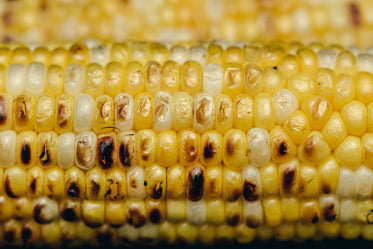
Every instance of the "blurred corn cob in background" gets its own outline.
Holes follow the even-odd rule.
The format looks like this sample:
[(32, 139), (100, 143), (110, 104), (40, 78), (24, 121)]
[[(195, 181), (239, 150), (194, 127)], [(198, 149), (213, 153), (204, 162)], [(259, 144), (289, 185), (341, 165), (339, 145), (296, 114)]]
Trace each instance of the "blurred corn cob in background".
[(81, 43), (31, 47), (14, 44), (0, 50), (0, 244), (59, 245), (143, 243), (213, 243), (224, 241), (247, 243), (255, 239), (302, 240), (312, 238), (358, 238), (373, 239), (373, 171), (373, 55), (363, 50), (347, 50), (342, 46), (325, 47), (317, 42), (305, 47), (302, 43), (217, 42), (213, 43), (196, 42), (169, 44), (143, 42), (101, 43), (91, 39)]
[(317, 41), (327, 44), (338, 43), (347, 46), (353, 45), (370, 46), (373, 35), (373, 19), (371, 14), (373, 10), (373, 3), (369, 0), (239, 0), (191, 0), (187, 1), (169, 0), (107, 0), (103, 1), (85, 0), (1, 0), (0, 4), (1, 25), (0, 32), (0, 39), (5, 42), (11, 41), (34, 42), (57, 41), (76, 41), (90, 37), (110, 41), (121, 41), (125, 39), (131, 39), (153, 41), (169, 41), (182, 40), (207, 41), (222, 39), (231, 41), (244, 40), (271, 40), (276, 39), (295, 40), (306, 43)]

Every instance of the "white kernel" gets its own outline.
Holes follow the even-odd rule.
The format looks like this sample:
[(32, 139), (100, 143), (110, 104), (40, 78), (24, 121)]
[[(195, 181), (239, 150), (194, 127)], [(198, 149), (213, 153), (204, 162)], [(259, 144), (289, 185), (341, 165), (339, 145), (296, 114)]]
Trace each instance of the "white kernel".
[(45, 80), (46, 72), (45, 66), (41, 63), (37, 62), (33, 62), (28, 65), (26, 75), (26, 79), (25, 90), (29, 93), (35, 95), (43, 93), (44, 91)]
[(64, 90), (65, 88), (65, 93), (70, 95), (75, 96), (82, 92), (84, 79), (84, 72), (82, 66), (81, 66), (77, 64), (72, 64), (66, 67), (65, 78), (65, 83)]
[(205, 66), (207, 57), (207, 52), (206, 48), (201, 45), (197, 46), (194, 46), (189, 49), (189, 60), (192, 60), (198, 62), (202, 67)]
[(96, 134), (90, 131), (86, 131), (78, 134), (77, 134), (75, 142), (75, 160), (76, 166), (83, 170), (88, 170), (94, 167), (96, 162), (96, 145), (97, 139)]
[(368, 72), (373, 74), (373, 55), (366, 53), (362, 53), (357, 56), (357, 62), (358, 68), (357, 68), (359, 72)]
[(337, 57), (337, 53), (334, 50), (330, 49), (322, 49), (317, 53), (318, 57), (319, 67), (328, 68), (334, 71), (336, 62)]
[(340, 203), (340, 212), (339, 219), (341, 222), (354, 221), (356, 218), (356, 201), (354, 200), (341, 200)]
[(205, 64), (203, 71), (203, 92), (210, 94), (213, 97), (218, 94), (222, 92), (223, 82), (223, 71), (220, 65), (214, 63), (210, 63), (206, 65)]
[(90, 95), (86, 94), (81, 94), (76, 97), (75, 101), (74, 118), (74, 130), (75, 132), (79, 132), (86, 131), (91, 129), (92, 117), (94, 101), (92, 97)]
[(6, 91), (13, 96), (16, 96), (20, 94), (24, 91), (25, 84), (26, 70), (25, 66), (21, 64), (10, 64), (7, 70), (6, 83)]
[(296, 97), (290, 90), (286, 89), (281, 89), (275, 93), (273, 97), (274, 101), (274, 103), (277, 115), (277, 121), (280, 125), (281, 124), (294, 112), (299, 108), (299, 104), (297, 99)]
[(268, 131), (264, 129), (260, 128), (251, 128), (247, 134), (248, 144), (248, 149), (250, 156), (249, 155), (251, 165), (258, 167), (263, 166), (268, 163), (271, 157), (270, 144), (270, 140)]
[(75, 133), (71, 132), (67, 133), (65, 133), (61, 134), (58, 138), (57, 153), (57, 165), (63, 169), (66, 169), (74, 165), (75, 159)]
[(16, 132), (15, 132), (11, 130), (7, 130), (9, 131), (4, 131), (0, 133), (0, 167), (6, 168), (14, 165), (15, 161), (16, 147)]
[(356, 199), (366, 199), (370, 198), (372, 190), (373, 182), (373, 175), (371, 169), (368, 168), (364, 166), (360, 166), (355, 172), (355, 193)]
[(205, 201), (204, 199), (194, 202), (188, 199), (186, 203), (186, 219), (188, 223), (195, 225), (200, 225), (205, 224), (206, 220), (206, 206)]
[(340, 172), (338, 184), (337, 188), (336, 193), (339, 198), (351, 198), (353, 197), (354, 189), (354, 173), (352, 170), (345, 167), (340, 167)]

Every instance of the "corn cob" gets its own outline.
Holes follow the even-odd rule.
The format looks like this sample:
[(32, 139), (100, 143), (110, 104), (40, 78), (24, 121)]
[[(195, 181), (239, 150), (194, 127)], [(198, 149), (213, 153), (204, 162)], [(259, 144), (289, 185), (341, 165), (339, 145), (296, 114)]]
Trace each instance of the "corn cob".
[(85, 0), (70, 1), (66, 0), (13, 0), (0, 3), (0, 13), (2, 17), (0, 24), (0, 40), (4, 42), (14, 41), (31, 42), (62, 41), (76, 41), (91, 37), (112, 41), (121, 41), (125, 39), (174, 41), (178, 40), (208, 40), (221, 39), (233, 41), (242, 40), (270, 40), (277, 39), (296, 40), (308, 43), (312, 41), (320, 41), (326, 43), (341, 43), (346, 46), (355, 45), (364, 46), (371, 46), (373, 19), (370, 14), (373, 10), (373, 3), (368, 0), (310, 0), (304, 1), (282, 0), (239, 0), (235, 1), (225, 0), (192, 0), (188, 1), (168, 0), (109, 0), (105, 1)]
[(92, 39), (81, 43), (49, 45), (37, 48), (26, 44), (11, 44), (0, 49), (0, 240), (1, 244), (56, 245), (65, 246), (134, 243), (197, 243), (210, 244), (221, 241), (248, 243), (255, 239), (300, 240), (323, 237), (352, 239), (360, 236), (372, 240), (373, 204), (372, 197), (373, 175), (373, 56), (362, 50), (347, 50), (341, 46), (325, 47), (317, 42), (305, 47), (302, 43), (199, 43), (180, 43), (172, 45), (146, 42), (101, 43)]

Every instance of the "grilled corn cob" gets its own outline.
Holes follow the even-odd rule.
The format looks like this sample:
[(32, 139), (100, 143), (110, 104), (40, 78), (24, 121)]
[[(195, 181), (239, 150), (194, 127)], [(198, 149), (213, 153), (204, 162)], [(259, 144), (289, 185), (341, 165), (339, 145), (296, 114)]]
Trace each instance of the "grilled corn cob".
[[(299, 1), (289, 0), (238, 0), (233, 2), (228, 0), (192, 0), (188, 1), (170, 0), (110, 0), (106, 1), (84, 0), (69, 1), (63, 0), (13, 0), (0, 3), (0, 14), (2, 18), (0, 24), (0, 41), (7, 42), (12, 41), (35, 42), (58, 41), (74, 41), (92, 37), (113, 41), (121, 41), (125, 39), (174, 41), (185, 40), (206, 40), (221, 39), (233, 41), (242, 40), (270, 40), (275, 39), (298, 40), (303, 42), (320, 41), (327, 43), (339, 42), (346, 46), (354, 45), (365, 46), (371, 46), (373, 19), (370, 14), (373, 9), (373, 3), (368, 0), (328, 0), (324, 1), (316, 0)], [(38, 49), (34, 55), (44, 59), (47, 53), (46, 49)], [(239, 59), (240, 55), (238, 50), (232, 49), (232, 59)], [(156, 53), (160, 56), (165, 50), (160, 46)]]
[[(27, 45), (12, 44), (1, 49), (0, 112), (0, 242), (4, 244), (53, 245), (69, 246), (85, 244), (98, 245), (102, 244), (176, 242), (211, 244), (218, 241), (233, 241), (248, 243), (256, 238), (284, 240), (342, 236), (349, 239), (361, 236), (372, 240), (373, 204), (372, 198), (373, 174), (373, 56), (362, 50), (347, 50), (340, 46), (325, 47), (320, 44), (304, 45), (300, 43), (239, 43), (225, 47), (218, 43), (183, 43), (171, 45), (143, 42), (104, 43), (88, 40), (82, 43), (53, 45), (35, 48)], [(41, 57), (39, 51), (43, 51), (49, 56)]]

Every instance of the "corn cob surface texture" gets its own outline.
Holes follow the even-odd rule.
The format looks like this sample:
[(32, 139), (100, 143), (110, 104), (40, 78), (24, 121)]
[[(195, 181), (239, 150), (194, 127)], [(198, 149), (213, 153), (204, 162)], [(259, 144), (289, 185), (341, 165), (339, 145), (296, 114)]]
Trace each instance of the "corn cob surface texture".
[(90, 39), (79, 43), (39, 46), (12, 44), (0, 48), (0, 243), (7, 245), (43, 245), (63, 246), (140, 243), (201, 243), (209, 245), (221, 241), (248, 243), (256, 239), (299, 240), (342, 237), (348, 239), (358, 238), (373, 239), (373, 171), (373, 57), (368, 50), (350, 49), (335, 45), (327, 47), (321, 44), (237, 42), (202, 43), (190, 42), (169, 44), (129, 41), (121, 43), (104, 43)]
[(312, 41), (320, 41), (326, 43), (340, 43), (346, 46), (355, 45), (364, 46), (372, 46), (373, 30), (373, 19), (371, 14), (373, 10), (373, 3), (369, 0), (212, 0), (107, 0), (103, 1), (91, 0), (2, 0), (0, 4), (0, 41), (7, 42), (11, 41), (34, 42), (59, 41), (75, 41), (91, 37), (111, 41), (121, 41), (125, 39), (147, 40), (158, 41), (183, 40), (208, 41), (216, 39), (221, 39), (233, 41), (240, 40), (267, 40), (277, 39), (296, 40), (308, 43)]

